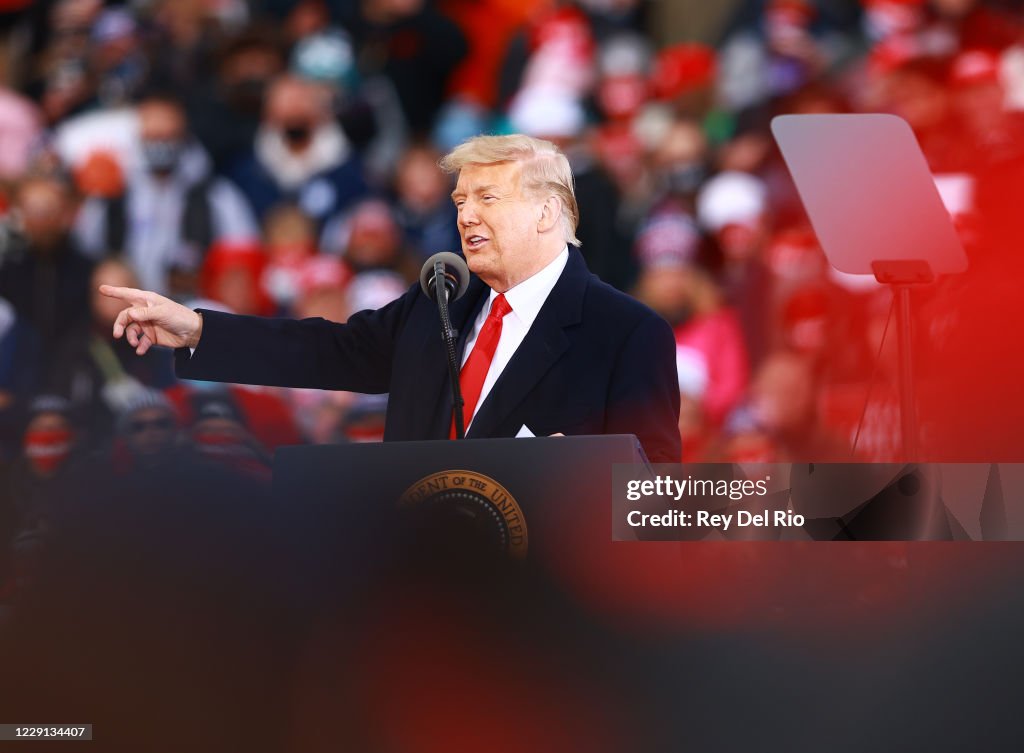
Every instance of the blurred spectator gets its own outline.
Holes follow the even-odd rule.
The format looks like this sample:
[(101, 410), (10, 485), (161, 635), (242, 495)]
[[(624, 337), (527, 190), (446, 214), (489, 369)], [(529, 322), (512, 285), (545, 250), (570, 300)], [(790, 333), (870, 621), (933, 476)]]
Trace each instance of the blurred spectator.
[(297, 318), (310, 318), (319, 317), (332, 322), (345, 323), (352, 312), (349, 305), (345, 286), (339, 282), (311, 285), (304, 289), (301, 296), (297, 299), (294, 309)]
[(502, 104), (510, 102), (515, 95), (534, 90), (557, 91), (567, 99), (580, 100), (589, 93), (596, 80), (595, 60), (596, 46), (587, 17), (579, 8), (572, 5), (552, 6), (533, 18), (518, 42), (512, 45), (505, 60), (501, 76), (500, 100)]
[(40, 337), (44, 373), (57, 342), (69, 333), (77, 323), (88, 318), (88, 287), (93, 264), (80, 253), (70, 232), (76, 209), (77, 200), (66, 180), (58, 175), (33, 174), (21, 181), (14, 190), (10, 225), (5, 246), (0, 254), (0, 296), (11, 303), (15, 311)]
[(963, 152), (962, 164), (973, 172), (979, 172), (989, 165), (1019, 159), (1024, 155), (1024, 114), (1007, 109), (1007, 94), (1001, 75), (1003, 59), (997, 52), (987, 49), (972, 49), (961, 52), (951, 63), (949, 77), (953, 113), (957, 119), (962, 136), (960, 147)]
[(39, 341), (33, 330), (19, 317), (10, 303), (0, 297), (0, 464), (12, 454), (13, 443), (16, 439), (19, 408), (38, 383), (37, 365), (39, 357)]
[(725, 305), (720, 280), (724, 267), (721, 251), (711, 239), (700, 236), (686, 214), (665, 211), (651, 220), (639, 233), (637, 251), (643, 265), (637, 291), (639, 297), (665, 316), (674, 324), (677, 348), (677, 364), (680, 392), (698, 403), (704, 421), (710, 430), (715, 430), (743, 397), (748, 378), (748, 359), (736, 314)]
[(603, 280), (621, 290), (627, 290), (633, 283), (636, 273), (633, 257), (628, 253), (629, 239), (632, 228), (622, 209), (622, 201), (618, 187), (588, 146), (580, 142), (563, 145), (574, 174), (576, 199), (581, 212), (576, 234), (581, 242), (580, 249), (591, 271)]
[(689, 294), (687, 304), (692, 314), (676, 331), (677, 361), (681, 391), (701, 398), (701, 409), (709, 426), (718, 427), (743, 396), (747, 386), (749, 365), (741, 330), (735, 313), (725, 305), (718, 278), (722, 271), (721, 260), (716, 258), (717, 250), (706, 240), (702, 247), (703, 252), (694, 262), (689, 271)]
[(249, 10), (245, 0), (218, 0), (214, 3), (200, 0), (154, 0), (152, 6), (147, 9), (152, 23), (153, 35), (150, 60), (154, 68), (153, 81), (185, 91), (214, 74), (216, 51), (225, 39), (239, 33), (248, 20)]
[(453, 73), (449, 87), (454, 97), (488, 109), (499, 104), (499, 73), (508, 48), (519, 41), (515, 37), (520, 30), (549, 0), (448, 0), (443, 5), (444, 10), (461, 28), (468, 45), (468, 53)]
[(421, 144), (410, 147), (399, 161), (394, 181), (396, 198), (395, 214), (406, 244), (420, 257), (425, 258), (437, 252), (446, 250), (456, 252), (461, 249), (461, 238), (456, 222), (456, 214), (450, 198), (451, 183), (437, 167), (441, 155), (429, 146)]
[(719, 88), (724, 103), (730, 110), (738, 111), (762, 105), (769, 99), (790, 93), (822, 74), (846, 54), (850, 43), (820, 18), (818, 4), (805, 0), (768, 0), (754, 25), (731, 34), (720, 48)]
[(765, 260), (769, 230), (766, 192), (763, 183), (752, 175), (735, 172), (719, 173), (703, 185), (697, 198), (697, 215), (700, 226), (712, 235), (722, 250), (724, 257), (722, 282), (726, 300), (738, 312), (751, 364), (756, 367), (770, 346), (769, 317), (771, 298), (771, 279)]
[(612, 35), (626, 31), (637, 33), (647, 30), (648, 16), (650, 3), (645, 0), (578, 0), (579, 6), (586, 14), (590, 26), (596, 39), (602, 41)]
[(719, 63), (716, 51), (708, 46), (696, 43), (682, 43), (664, 48), (656, 56), (651, 73), (651, 87), (657, 100), (668, 105), (674, 115), (686, 118), (702, 118), (709, 113), (715, 103), (715, 84)]
[(242, 193), (229, 182), (213, 175), (207, 155), (188, 133), (184, 110), (176, 99), (156, 95), (143, 100), (138, 107), (142, 168), (129, 175), (124, 196), (87, 202), (78, 226), (83, 245), (94, 258), (109, 253), (123, 253), (138, 275), (141, 287), (163, 293), (190, 294), (194, 288), (193, 278), (209, 246), (214, 242), (254, 240), (260, 233)]
[(926, 0), (862, 0), (864, 11), (862, 22), (865, 34), (871, 43), (877, 43), (886, 39), (904, 37), (920, 29), (926, 17)]
[(258, 244), (236, 244), (218, 243), (212, 247), (201, 269), (199, 284), (199, 289), (202, 296), (224, 304), (232, 313), (267, 316), (273, 313), (273, 301), (263, 286), (263, 277), (267, 262), (267, 256)]
[(289, 310), (299, 293), (305, 264), (317, 253), (317, 231), (315, 223), (298, 206), (291, 204), (281, 204), (271, 210), (264, 220), (263, 234), (267, 258), (267, 265), (263, 273), (261, 284), (280, 310)]
[(271, 81), (285, 70), (285, 55), (275, 30), (255, 25), (229, 38), (218, 51), (211, 77), (197, 81), (183, 93), (192, 130), (210, 154), (217, 172), (222, 173), (250, 151), (259, 127), (264, 97)]
[(122, 309), (119, 301), (100, 294), (98, 289), (101, 284), (125, 287), (139, 287), (139, 281), (129, 266), (120, 259), (112, 258), (100, 262), (93, 271), (89, 287), (91, 316), (75, 323), (74, 328), (58, 345), (48, 379), (49, 388), (56, 393), (67, 397), (79, 416), (86, 422), (94, 438), (110, 437), (114, 426), (114, 418), (137, 400), (147, 387), (163, 389), (175, 383), (172, 351), (157, 348), (144, 358), (139, 358), (123, 340), (114, 340), (112, 331), (114, 321)]
[(986, 2), (982, 0), (929, 0), (928, 30), (932, 35), (945, 34), (961, 49), (986, 48), (1000, 50), (1020, 41), (1022, 26), (1018, 8), (1015, 16), (1002, 7), (1000, 3)]
[(320, 85), (329, 96), (334, 116), (354, 148), (361, 156), (368, 180), (375, 185), (382, 185), (388, 181), (407, 140), (407, 130), (400, 101), (392, 83), (383, 75), (361, 76), (356, 67), (356, 57), (352, 40), (343, 29), (332, 27), (299, 40), (292, 50), (290, 68), (294, 75)]
[(267, 92), (261, 125), (256, 135), (252, 154), (236, 163), (229, 173), (246, 194), (254, 210), (262, 218), (275, 203), (294, 202), (319, 223), (348, 206), (368, 192), (360, 162), (340, 127), (332, 116), (330, 99), (326, 91), (315, 83), (286, 75), (276, 79)]
[(137, 95), (146, 80), (148, 72), (148, 62), (143, 52), (138, 26), (133, 16), (126, 8), (106, 8), (97, 18), (91, 30), (91, 65), (97, 78), (97, 97), (102, 106), (109, 107), (128, 103)]
[(138, 169), (141, 158), (139, 143), (139, 125), (137, 111), (129, 106), (106, 109), (94, 109), (63, 121), (53, 131), (51, 145), (54, 155), (73, 174), (80, 191), (87, 196), (113, 197), (120, 195), (124, 188), (125, 175)]
[(241, 474), (269, 481), (270, 475), (270, 459), (265, 449), (249, 431), (239, 410), (230, 399), (222, 395), (200, 394), (193, 399), (194, 421), (189, 429), (189, 438), (193, 449), (205, 460)]
[(429, 0), (360, 0), (350, 4), (351, 11), (342, 14), (341, 23), (353, 34), (361, 69), (368, 75), (384, 73), (393, 83), (410, 129), (415, 136), (428, 134), (443, 102), (452, 73), (467, 53), (466, 41), (459, 27), (451, 20), (439, 12)]
[(324, 31), (329, 25), (331, 20), (330, 11), (326, 0), (299, 0), (295, 2), (287, 2), (281, 3), (271, 2), (262, 4), (268, 13), (272, 13), (276, 20), (282, 16), (281, 20), (288, 43), (295, 44), (305, 38)]
[(126, 464), (133, 470), (146, 471), (168, 460), (176, 439), (178, 430), (178, 417), (170, 400), (162, 393), (156, 390), (148, 389), (140, 392), (130, 401), (125, 404), (117, 417), (117, 436), (124, 450)]
[(708, 177), (710, 156), (707, 138), (699, 122), (690, 118), (677, 118), (669, 126), (651, 155), (651, 161), (657, 180), (654, 202), (656, 207), (659, 203), (672, 202), (691, 214), (696, 212), (696, 194)]
[(13, 603), (32, 586), (47, 539), (51, 534), (63, 505), (70, 501), (67, 483), (78, 441), (67, 401), (52, 395), (39, 395), (28, 404), (21, 439), (20, 455), (13, 463), (0, 465), (0, 597), (0, 608), (5, 603)]
[(817, 392), (812, 364), (800, 355), (779, 351), (769, 356), (757, 371), (751, 386), (749, 403), (734, 414), (726, 427), (730, 437), (726, 450), (726, 460), (773, 462), (842, 462), (851, 460), (849, 447), (825, 432), (818, 420), (816, 400)]
[(325, 229), (322, 248), (329, 253), (339, 253), (348, 268), (354, 273), (372, 270), (387, 270), (396, 272), (411, 282), (418, 278), (420, 263), (405, 246), (403, 237), (395, 216), (388, 204), (381, 199), (368, 199), (357, 204), (350, 213), (331, 222)]
[(19, 518), (19, 528), (37, 530), (45, 533), (52, 527), (57, 510), (55, 506), (61, 501), (57, 493), (61, 479), (69, 469), (71, 456), (76, 450), (78, 435), (71, 417), (71, 406), (65, 399), (54, 395), (40, 395), (29, 402), (22, 442), (22, 455), (11, 471), (11, 492)]
[(383, 307), (395, 300), (405, 293), (408, 287), (408, 282), (397, 273), (385, 270), (368, 270), (355, 275), (344, 290), (344, 299), (349, 315), (365, 310), (375, 310)]
[[(387, 395), (363, 395), (345, 392), (300, 389), (288, 391), (287, 397), (292, 407), (292, 411), (307, 441), (317, 444), (334, 443), (348, 441), (382, 441)], [(298, 318), (320, 317), (343, 324), (350, 315), (361, 310), (381, 308), (401, 296), (407, 288), (405, 280), (395, 273), (386, 271), (367, 271), (354, 276), (346, 287), (330, 282), (310, 285), (296, 304), (295, 313)]]
[(682, 325), (690, 314), (688, 297), (689, 291), (689, 282), (686, 265), (697, 256), (701, 239), (700, 232), (691, 217), (679, 210), (667, 208), (648, 219), (638, 232), (634, 250), (642, 269), (635, 290), (635, 296), (652, 308), (674, 328)]
[[(347, 413), (359, 397), (355, 392), (296, 389), (287, 391), (286, 399), (306, 442), (317, 444), (329, 444), (341, 441), (343, 424)], [(318, 280), (308, 280), (302, 294), (295, 303), (294, 313), (297, 318), (310, 318), (317, 317), (343, 324), (354, 311), (346, 294), (347, 277), (334, 280), (322, 278)], [(363, 273), (367, 275), (388, 274), (384, 273)]]
[(196, 419), (199, 409), (208, 401), (227, 403), (239, 418), (261, 447), (271, 452), (279, 446), (301, 444), (302, 438), (286, 400), (281, 396), (288, 391), (275, 388), (187, 380), (165, 391), (185, 426), (190, 426)]
[(335, 441), (360, 442), (381, 442), (384, 438), (388, 397), (386, 394), (377, 395), (373, 394), (356, 394), (352, 403), (344, 414), (339, 426)]
[(49, 5), (46, 44), (32, 62), (30, 77), (27, 88), (29, 95), (39, 103), (48, 123), (53, 124), (90, 105), (96, 95), (96, 76), (90, 65), (91, 46), (90, 42), (91, 30), (103, 7), (101, 0), (59, 0)]
[(304, 257), (317, 253), (317, 227), (313, 220), (295, 204), (279, 204), (264, 217), (263, 234), (264, 242), (271, 257), (284, 256), (294, 252)]
[(958, 139), (951, 116), (951, 97), (946, 85), (948, 76), (946, 62), (944, 58), (923, 56), (910, 59), (878, 72), (877, 97), (872, 108), (896, 114), (905, 119), (912, 129), (933, 172), (957, 171), (964, 165), (964, 146)]
[(9, 90), (0, 86), (0, 181), (16, 180), (28, 169), (34, 149), (38, 148), (38, 141), (41, 137), (42, 118), (38, 108), (32, 102)]
[(827, 273), (828, 265), (816, 236), (807, 222), (781, 228), (774, 233), (768, 245), (766, 262), (773, 278), (773, 291), (776, 296), (776, 305), (795, 291), (824, 280)]
[(782, 346), (794, 352), (803, 354), (817, 366), (825, 354), (828, 343), (830, 303), (826, 290), (820, 286), (809, 286), (796, 290), (787, 298), (781, 309), (779, 326), (782, 336)]
[(599, 77), (594, 95), (599, 110), (607, 119), (615, 121), (631, 119), (639, 112), (651, 95), (651, 87), (649, 79), (653, 53), (649, 43), (642, 35), (620, 33), (603, 42), (598, 51), (597, 64)]

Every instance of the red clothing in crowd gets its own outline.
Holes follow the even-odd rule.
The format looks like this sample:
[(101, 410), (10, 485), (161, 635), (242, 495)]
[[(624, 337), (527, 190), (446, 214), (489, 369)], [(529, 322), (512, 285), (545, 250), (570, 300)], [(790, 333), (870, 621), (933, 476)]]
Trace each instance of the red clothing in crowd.
[(497, 104), (499, 74), (509, 42), (519, 32), (529, 19), (551, 4), (549, 0), (447, 0), (442, 9), (461, 27), (469, 44), (469, 52), (455, 71), (449, 83), (451, 93), (463, 97), (485, 107), (492, 107)]
[[(703, 365), (704, 387), (700, 398), (706, 420), (713, 426), (720, 425), (727, 415), (741, 400), (745, 392), (749, 378), (749, 363), (738, 318), (731, 309), (723, 308), (712, 313), (694, 316), (676, 329), (676, 338), (678, 358), (699, 369)], [(685, 369), (681, 361), (681, 371)]]

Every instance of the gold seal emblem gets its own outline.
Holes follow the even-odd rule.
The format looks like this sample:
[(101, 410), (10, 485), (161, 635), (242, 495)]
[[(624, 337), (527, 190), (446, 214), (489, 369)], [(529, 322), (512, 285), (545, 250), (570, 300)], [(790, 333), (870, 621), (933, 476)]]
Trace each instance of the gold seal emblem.
[(433, 512), (460, 518), (461, 522), (469, 521), (478, 534), (490, 538), (499, 549), (516, 558), (524, 558), (528, 549), (527, 525), (521, 509), (514, 497), (501, 485), (492, 478), (468, 470), (448, 470), (424, 477), (409, 487), (400, 498), (399, 506), (406, 509), (415, 508), (421, 511)]

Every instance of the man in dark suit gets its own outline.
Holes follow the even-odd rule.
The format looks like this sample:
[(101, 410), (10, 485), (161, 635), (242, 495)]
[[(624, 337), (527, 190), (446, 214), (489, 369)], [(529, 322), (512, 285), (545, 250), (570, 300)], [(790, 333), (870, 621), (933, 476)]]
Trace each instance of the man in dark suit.
[[(441, 167), (460, 176), (453, 194), (464, 253), (473, 276), (468, 293), (451, 307), (452, 324), (458, 329), (467, 438), (573, 434), (630, 433), (638, 435), (650, 460), (676, 463), (680, 457), (678, 422), (679, 400), (673, 335), (667, 323), (641, 304), (600, 281), (586, 270), (575, 236), (578, 213), (568, 161), (551, 143), (517, 135), (472, 138), (444, 158)], [(185, 378), (390, 394), (385, 440), (441, 439), (452, 435), (452, 409), (445, 352), (439, 339), (436, 306), (416, 287), (381, 310), (358, 313), (343, 326), (318, 319), (295, 321), (242, 317), (207, 311), (192, 311), (154, 293), (106, 286), (101, 291), (129, 303), (113, 327), (142, 355), (154, 344), (177, 348), (176, 371)]]

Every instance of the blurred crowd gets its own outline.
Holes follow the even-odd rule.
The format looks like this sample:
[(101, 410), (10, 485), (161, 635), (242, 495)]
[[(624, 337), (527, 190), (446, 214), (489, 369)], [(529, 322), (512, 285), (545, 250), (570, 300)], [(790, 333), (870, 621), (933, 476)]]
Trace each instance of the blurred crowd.
[[(387, 397), (177, 382), (168, 351), (139, 357), (110, 331), (120, 305), (97, 294), (100, 283), (152, 289), (187, 304), (241, 313), (345, 320), (352, 312), (384, 305), (407, 290), (427, 255), (460, 247), (448, 179), (435, 166), (440, 156), (467, 137), (484, 132), (522, 132), (559, 143), (575, 170), (583, 256), (594, 273), (656, 309), (676, 329), (684, 461), (888, 460), (899, 454), (899, 409), (891, 292), (871, 277), (841, 274), (827, 264), (769, 131), (770, 119), (780, 113), (891, 112), (910, 122), (974, 266), (984, 268), (1020, 222), (1012, 191), (1024, 162), (1024, 13), (1019, 2), (970, 0), (737, 0), (715, 38), (696, 41), (685, 23), (664, 29), (655, 3), (636, 0), (131, 0), (3, 0), (0, 4), (0, 545), (13, 540), (12, 564), (0, 557), (0, 604), (15, 588), (53, 516), (51, 491), (77, 463), (104, 463), (114, 475), (132, 476), (182, 453), (250, 477), (267, 478), (272, 450), (280, 445), (379, 440)], [(935, 342), (956, 326), (941, 295), (919, 294), (922, 339)]]

